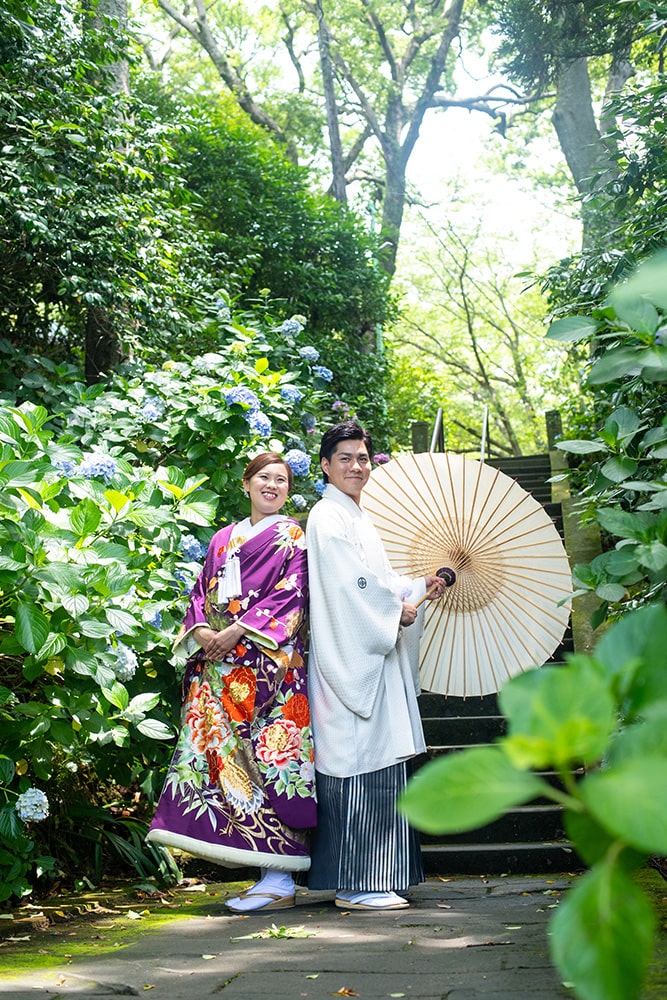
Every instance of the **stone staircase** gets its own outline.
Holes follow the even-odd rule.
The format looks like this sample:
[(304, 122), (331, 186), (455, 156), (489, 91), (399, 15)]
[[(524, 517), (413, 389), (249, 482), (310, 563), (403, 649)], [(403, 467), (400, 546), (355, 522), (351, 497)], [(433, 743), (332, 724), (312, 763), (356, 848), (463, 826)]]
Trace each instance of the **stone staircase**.
[[(563, 832), (561, 807), (545, 800), (538, 800), (512, 810), (491, 824), (465, 834), (442, 836), (421, 835), (425, 870), (432, 874), (515, 874), (571, 871), (582, 866)], [(496, 694), (462, 699), (424, 692), (419, 699), (428, 752), (416, 762), (419, 767), (429, 759), (469, 747), (491, 744), (505, 732), (505, 718), (499, 713)], [(486, 462), (515, 479), (543, 505), (562, 537), (563, 533), (563, 517), (560, 503), (553, 503), (550, 479), (552, 472), (549, 454), (490, 461)], [(573, 650), (572, 630), (568, 627), (562, 642), (548, 663), (561, 663), (565, 653)], [(546, 781), (557, 783), (557, 776), (551, 773), (540, 773)]]

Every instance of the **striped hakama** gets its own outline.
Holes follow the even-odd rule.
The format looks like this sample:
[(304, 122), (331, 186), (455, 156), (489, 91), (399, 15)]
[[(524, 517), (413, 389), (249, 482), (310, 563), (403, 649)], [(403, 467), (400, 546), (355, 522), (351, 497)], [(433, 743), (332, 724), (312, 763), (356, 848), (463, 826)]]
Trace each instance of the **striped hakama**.
[(311, 838), (311, 865), (307, 885), (314, 890), (329, 889), (376, 892), (392, 891), (405, 892), (408, 887), (425, 880), (418, 834), (396, 810), (396, 802), (405, 787), (412, 765), (401, 762), (380, 770), (342, 778), (316, 772), (318, 807), (318, 825)]

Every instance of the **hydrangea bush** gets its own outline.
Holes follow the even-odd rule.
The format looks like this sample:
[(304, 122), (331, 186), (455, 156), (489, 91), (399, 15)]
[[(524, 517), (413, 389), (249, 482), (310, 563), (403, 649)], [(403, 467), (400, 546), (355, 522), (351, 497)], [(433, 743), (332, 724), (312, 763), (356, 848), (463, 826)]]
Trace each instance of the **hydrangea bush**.
[[(89, 787), (132, 788), (149, 804), (159, 792), (176, 729), (180, 697), (169, 652), (211, 536), (218, 526), (248, 512), (240, 475), (250, 457), (269, 448), (288, 455), (296, 476), (298, 492), (291, 504), (292, 513), (303, 511), (318, 497), (309, 471), (319, 435), (336, 417), (328, 394), (311, 371), (311, 362), (294, 354), (294, 368), (272, 367), (260, 340), (241, 328), (229, 349), (183, 362), (168, 361), (159, 367), (144, 363), (126, 366), (105, 384), (85, 387), (72, 368), (33, 358), (20, 390), (47, 405), (9, 400), (0, 405), (0, 581), (2, 608), (0, 627), (0, 721), (3, 737), (0, 759), (0, 901), (29, 894), (36, 873), (49, 873), (84, 851), (82, 829), (114, 820), (106, 801), (86, 801)], [(125, 852), (145, 875), (139, 827), (133, 829), (134, 854)], [(68, 859), (59, 847), (67, 841)]]

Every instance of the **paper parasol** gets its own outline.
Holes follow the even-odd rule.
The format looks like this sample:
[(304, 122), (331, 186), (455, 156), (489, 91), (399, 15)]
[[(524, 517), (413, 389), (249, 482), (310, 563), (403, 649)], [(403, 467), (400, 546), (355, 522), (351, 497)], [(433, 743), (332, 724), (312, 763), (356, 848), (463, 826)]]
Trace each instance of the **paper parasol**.
[(443, 598), (427, 604), (425, 628), (421, 643), (420, 681), (425, 690), (460, 697), (478, 696), (498, 691), (506, 679), (524, 670), (543, 664), (560, 644), (569, 618), (569, 606), (558, 606), (572, 594), (570, 566), (560, 536), (544, 508), (515, 481), (495, 468), (453, 453), (405, 454), (375, 469), (363, 493), (362, 503), (378, 529), (395, 572), (412, 577), (434, 575), (439, 567), (451, 567), (458, 574), (455, 584), (447, 589)]

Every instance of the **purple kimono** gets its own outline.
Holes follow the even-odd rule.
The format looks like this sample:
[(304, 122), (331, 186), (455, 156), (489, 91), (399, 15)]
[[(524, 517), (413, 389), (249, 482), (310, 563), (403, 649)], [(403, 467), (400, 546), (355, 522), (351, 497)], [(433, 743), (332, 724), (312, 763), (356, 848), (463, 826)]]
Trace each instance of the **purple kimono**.
[[(297, 522), (287, 517), (267, 517), (253, 530), (249, 521), (223, 528), (211, 540), (203, 570), (193, 589), (178, 644), (192, 643), (191, 631), (202, 624), (219, 630), (236, 621), (247, 629), (241, 641), (221, 662), (208, 661), (201, 650), (189, 660), (183, 681), (184, 700), (182, 726), (177, 746), (147, 839), (232, 867), (257, 866), (296, 871), (309, 869), (308, 830), (316, 824), (313, 753), (303, 651), (303, 637), (307, 591), (307, 566), (304, 533)], [(240, 571), (239, 597), (222, 597), (225, 566), (233, 553)]]

